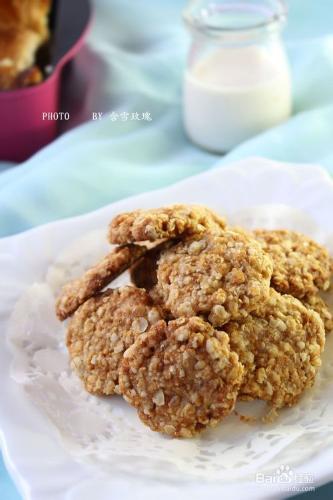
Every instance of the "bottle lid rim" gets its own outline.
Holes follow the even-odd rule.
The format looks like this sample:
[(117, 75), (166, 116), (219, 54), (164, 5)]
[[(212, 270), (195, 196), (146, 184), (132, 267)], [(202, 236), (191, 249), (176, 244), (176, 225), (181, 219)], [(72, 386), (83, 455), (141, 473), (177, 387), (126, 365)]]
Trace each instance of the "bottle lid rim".
[[(217, 37), (223, 35), (239, 33), (252, 32), (265, 29), (273, 31), (283, 25), (287, 18), (287, 6), (284, 0), (273, 0), (275, 5), (275, 9), (271, 11), (261, 8), (263, 19), (254, 23), (234, 25), (232, 26), (211, 23), (211, 19), (214, 12), (219, 11), (220, 21), (223, 17), (221, 14), (225, 13), (226, 16), (231, 13), (239, 13), (242, 9), (249, 11), (249, 6), (254, 12), (256, 7), (255, 2), (252, 2), (250, 6), (244, 2), (231, 2), (223, 1), (205, 2), (200, 1), (192, 2), (183, 12), (183, 19), (186, 25), (191, 29), (200, 33)], [(257, 7), (260, 8), (260, 1), (258, 0)], [(199, 5), (204, 3), (208, 6)]]

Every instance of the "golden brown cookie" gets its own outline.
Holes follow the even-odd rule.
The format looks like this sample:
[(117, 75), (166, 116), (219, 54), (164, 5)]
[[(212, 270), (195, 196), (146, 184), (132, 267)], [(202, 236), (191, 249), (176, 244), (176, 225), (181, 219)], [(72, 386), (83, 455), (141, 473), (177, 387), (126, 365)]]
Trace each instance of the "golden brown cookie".
[(224, 333), (218, 332), (208, 323), (197, 317), (187, 319), (181, 318), (170, 322), (160, 321), (144, 334), (140, 335), (124, 355), (121, 365), (119, 380), (121, 392), (126, 400), (137, 409), (140, 419), (153, 430), (165, 433), (175, 437), (191, 437), (208, 427), (216, 426), (221, 420), (233, 410), (244, 370), (236, 354), (229, 349), (229, 337)]
[(273, 265), (269, 256), (262, 250), (261, 245), (249, 236), (225, 230), (221, 235), (206, 234), (185, 239), (162, 253), (158, 263), (156, 292), (162, 297), (166, 308), (176, 317), (206, 314), (213, 326), (220, 326), (230, 320), (244, 317), (258, 306), (268, 295)]
[(91, 297), (100, 291), (123, 272), (127, 269), (147, 251), (146, 247), (137, 245), (128, 245), (116, 248), (93, 267), (86, 272), (82, 277), (72, 281), (64, 286), (56, 303), (56, 314), (60, 320), (64, 320), (75, 312), (78, 307)]
[(216, 232), (220, 233), (225, 227), (225, 221), (220, 217), (209, 209), (202, 206), (192, 205), (173, 205), (171, 206), (147, 210), (138, 210), (121, 214), (115, 217), (112, 221), (109, 228), (109, 242), (117, 244), (123, 244), (144, 241), (156, 241), (162, 239), (176, 238), (184, 235), (200, 234), (206, 231)]
[(333, 329), (333, 317), (325, 301), (317, 294), (315, 295), (308, 296), (301, 299), (302, 303), (307, 307), (312, 309), (318, 313), (324, 323), (326, 334), (331, 332)]
[(69, 324), (67, 338), (67, 346), (71, 360), (71, 366), (83, 382), (87, 391), (91, 393), (103, 395), (119, 394), (118, 378), (119, 366), (124, 352), (134, 341), (139, 335), (146, 331), (161, 318), (159, 309), (153, 306), (149, 297), (145, 291), (129, 286), (118, 289), (110, 289), (86, 301), (75, 313)]
[(224, 328), (230, 338), (230, 346), (239, 356), (240, 362), (244, 365), (245, 371), (244, 377), (239, 396), (265, 400), (276, 408), (293, 405), (299, 398), (305, 389), (312, 386), (321, 363), (320, 356), (325, 344), (325, 333), (323, 323), (318, 314), (307, 308), (297, 299), (288, 295), (281, 295), (271, 288), (270, 296), (260, 309), (246, 318), (242, 323), (230, 322)]
[(256, 230), (253, 234), (257, 240), (261, 243), (265, 251), (271, 256), (274, 266), (272, 280), (272, 285), (278, 292), (292, 295), (298, 298), (302, 298), (308, 295), (314, 295), (320, 290), (326, 290), (329, 288), (331, 271), (330, 266), (330, 257), (326, 249), (301, 233), (285, 230)]

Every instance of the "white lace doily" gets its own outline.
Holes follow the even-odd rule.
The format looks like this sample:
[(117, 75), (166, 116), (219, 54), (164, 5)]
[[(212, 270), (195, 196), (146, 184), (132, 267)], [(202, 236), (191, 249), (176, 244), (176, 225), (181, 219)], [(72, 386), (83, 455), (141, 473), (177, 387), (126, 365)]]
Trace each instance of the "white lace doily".
[[(153, 432), (141, 423), (134, 410), (119, 397), (102, 398), (91, 396), (83, 390), (80, 380), (69, 369), (68, 357), (64, 344), (65, 326), (56, 319), (54, 311), (55, 296), (61, 285), (80, 274), (107, 251), (104, 232), (94, 231), (75, 242), (50, 265), (44, 282), (35, 284), (29, 288), (17, 303), (10, 322), (9, 335), (14, 355), (11, 374), (17, 382), (23, 385), (28, 396), (48, 417), (58, 431), (65, 448), (80, 461), (88, 462), (108, 472), (121, 471), (170, 479), (191, 478), (225, 481), (246, 479), (259, 470), (263, 472), (273, 470), (282, 463), (296, 464), (333, 442), (333, 334), (328, 336), (321, 369), (314, 387), (306, 393), (299, 404), (292, 408), (283, 410), (275, 423), (269, 425), (260, 423), (248, 424), (241, 422), (235, 414), (227, 418), (218, 428), (204, 433), (200, 438), (188, 440), (171, 439)], [(300, 211), (283, 205), (257, 207), (250, 210), (229, 214), (229, 222), (247, 227), (283, 227), (302, 231), (327, 245), (333, 254), (333, 236), (320, 231), (317, 225)], [(253, 410), (253, 403), (242, 403), (241, 412), (247, 414)], [(128, 281), (125, 275), (113, 285), (119, 285)]]

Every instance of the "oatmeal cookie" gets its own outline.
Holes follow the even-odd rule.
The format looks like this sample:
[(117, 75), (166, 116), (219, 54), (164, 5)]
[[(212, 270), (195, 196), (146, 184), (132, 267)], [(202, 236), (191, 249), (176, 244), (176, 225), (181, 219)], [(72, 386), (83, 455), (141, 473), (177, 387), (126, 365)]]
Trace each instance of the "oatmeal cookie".
[(119, 380), (121, 392), (126, 400), (137, 409), (140, 419), (153, 430), (165, 433), (175, 437), (191, 437), (208, 427), (212, 427), (216, 425), (233, 410), (243, 374), (243, 368), (236, 353), (230, 351), (228, 335), (222, 332), (218, 332), (208, 323), (197, 317), (187, 319), (181, 318), (170, 322), (160, 321), (148, 331), (138, 337), (134, 343), (125, 353), (121, 364)]
[(123, 272), (127, 269), (146, 252), (146, 247), (137, 245), (127, 245), (122, 247), (116, 248), (109, 254), (104, 257), (100, 262), (90, 269), (81, 277), (65, 285), (62, 290), (56, 304), (56, 314), (60, 320), (64, 320), (75, 312), (78, 307), (91, 297), (100, 291)]
[(314, 295), (308, 296), (301, 299), (302, 303), (307, 307), (317, 312), (321, 318), (324, 324), (326, 333), (332, 332), (333, 328), (333, 317), (326, 302), (318, 294)]
[(225, 227), (225, 221), (212, 211), (202, 206), (192, 205), (179, 205), (147, 210), (138, 210), (121, 214), (115, 217), (112, 221), (109, 228), (109, 242), (117, 244), (121, 244), (144, 241), (156, 241), (162, 239), (176, 238), (185, 235), (199, 234), (208, 231), (220, 233)]
[(288, 295), (281, 295), (271, 288), (269, 299), (262, 305), (260, 309), (250, 315), (242, 323), (232, 322), (224, 326), (224, 330), (230, 336), (230, 348), (237, 353), (245, 369), (244, 379), (240, 389), (240, 397), (266, 400), (276, 409), (286, 405), (290, 406), (297, 402), (303, 391), (313, 385), (317, 371), (321, 363), (321, 353), (324, 347), (325, 339), (325, 333), (323, 323), (318, 314), (307, 308), (297, 299)]
[(328, 290), (330, 283), (331, 268), (330, 261), (330, 257), (326, 249), (301, 233), (285, 230), (255, 230), (253, 234), (257, 240), (261, 243), (264, 249), (272, 258), (274, 265), (272, 280), (272, 286), (281, 293), (286, 293), (298, 298), (302, 298), (308, 295), (314, 295), (320, 290)]
[(230, 231), (225, 231), (220, 235), (206, 234), (185, 239), (162, 253), (158, 263), (157, 274), (158, 281), (155, 290), (163, 299), (166, 308), (176, 317), (206, 314), (210, 322), (215, 326), (220, 326), (230, 320), (243, 317), (256, 308), (260, 302), (268, 296), (273, 265), (270, 258), (252, 237)]
[(75, 313), (69, 324), (67, 338), (67, 346), (71, 360), (71, 366), (83, 382), (85, 387), (88, 392), (101, 395), (119, 394), (118, 378), (119, 366), (124, 352), (134, 341), (140, 335), (161, 318), (159, 309), (153, 306), (149, 297), (145, 291), (129, 286), (118, 289), (110, 289), (86, 301)]

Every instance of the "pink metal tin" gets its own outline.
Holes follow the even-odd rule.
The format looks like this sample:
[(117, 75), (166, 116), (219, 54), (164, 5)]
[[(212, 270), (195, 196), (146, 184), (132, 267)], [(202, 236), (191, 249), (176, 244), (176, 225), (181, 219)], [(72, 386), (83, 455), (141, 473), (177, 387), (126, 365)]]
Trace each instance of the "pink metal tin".
[[(76, 36), (69, 32), (68, 28), (73, 19), (72, 13), (65, 8), (62, 17), (58, 20), (66, 25), (64, 30), (57, 26), (57, 35), (54, 39), (54, 44), (60, 41), (61, 49), (54, 52), (59, 54), (51, 75), (39, 84), (31, 87), (10, 91), (0, 91), (0, 160), (19, 162), (23, 161), (55, 138), (58, 131), (58, 124), (56, 120), (43, 119), (43, 113), (55, 113), (59, 111), (59, 102), (62, 70), (66, 63), (73, 59), (83, 45), (91, 20), (91, 10), (88, 0), (86, 4), (85, 16), (82, 17), (82, 3), (75, 1), (78, 9), (78, 15), (76, 19)], [(77, 24), (79, 19), (81, 14), (81, 25)], [(60, 53), (65, 47), (67, 52)], [(63, 38), (67, 36), (67, 43)], [(68, 15), (68, 20), (64, 16)]]

